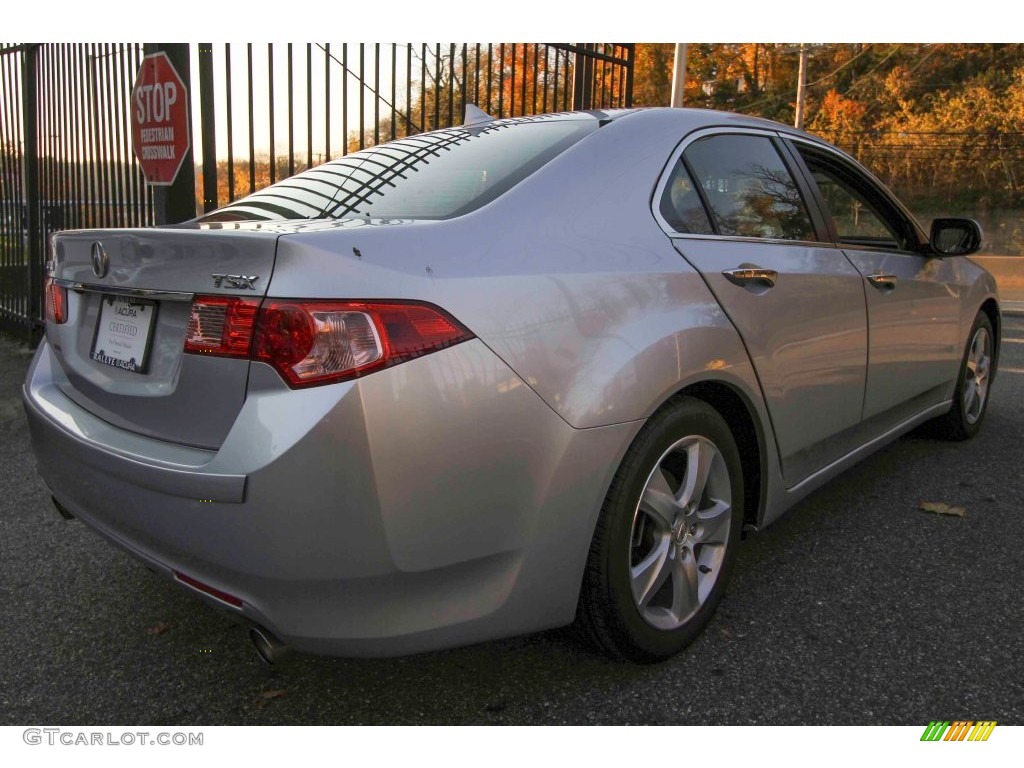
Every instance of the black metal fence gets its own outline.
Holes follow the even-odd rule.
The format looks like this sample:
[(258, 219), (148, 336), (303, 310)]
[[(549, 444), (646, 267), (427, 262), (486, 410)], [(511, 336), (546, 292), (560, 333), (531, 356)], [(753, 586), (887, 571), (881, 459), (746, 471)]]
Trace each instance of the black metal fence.
[(59, 229), (124, 226), (143, 226), (153, 223), (153, 194), (146, 186), (131, 148), (127, 113), (130, 91), (142, 57), (142, 45), (110, 44), (31, 44), (0, 47), (0, 190), (0, 328), (30, 339), (36, 336), (41, 326), (41, 301), (46, 242), (50, 233)]
[[(203, 174), (200, 184), (203, 211), (208, 211), (301, 170), (377, 143), (429, 130), (461, 124), (467, 104), (473, 104), (497, 118), (576, 109), (624, 107), (632, 104), (633, 46), (616, 44), (405, 44), (199, 45), (200, 88), (208, 84), (202, 103)], [(209, 154), (218, 157), (216, 164), (204, 161)]]
[[(57, 229), (136, 226), (187, 220), (314, 165), (386, 140), (462, 123), (466, 104), (475, 104), (497, 118), (578, 109), (626, 107), (632, 104), (633, 46), (626, 44), (250, 44), (144, 45), (134, 44), (0, 44), (0, 329), (31, 339), (38, 337), (42, 319), (41, 294), (48, 235)], [(189, 90), (193, 148), (178, 178), (187, 180), (184, 194), (147, 185), (131, 146), (130, 95), (143, 55), (158, 49), (168, 50)]]

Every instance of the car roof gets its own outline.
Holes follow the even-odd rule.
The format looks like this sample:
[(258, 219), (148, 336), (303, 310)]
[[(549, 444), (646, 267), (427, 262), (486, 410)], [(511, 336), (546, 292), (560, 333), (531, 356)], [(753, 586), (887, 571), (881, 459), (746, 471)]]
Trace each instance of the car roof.
[(589, 119), (597, 118), (602, 125), (627, 120), (632, 121), (652, 121), (662, 123), (667, 119), (674, 124), (673, 130), (677, 131), (681, 137), (696, 130), (707, 128), (742, 128), (763, 130), (781, 133), (791, 137), (796, 137), (843, 152), (823, 138), (792, 126), (763, 118), (726, 111), (700, 108), (652, 107), (621, 108), (581, 110), (495, 119), (492, 124), (522, 124), (546, 121)]
[(628, 116), (635, 116), (640, 119), (657, 116), (662, 119), (666, 116), (674, 117), (685, 132), (713, 127), (738, 127), (759, 129), (785, 133), (819, 143), (828, 143), (819, 137), (792, 126), (760, 117), (719, 110), (698, 108), (643, 107), (639, 108), (604, 111), (610, 119), (618, 119)]

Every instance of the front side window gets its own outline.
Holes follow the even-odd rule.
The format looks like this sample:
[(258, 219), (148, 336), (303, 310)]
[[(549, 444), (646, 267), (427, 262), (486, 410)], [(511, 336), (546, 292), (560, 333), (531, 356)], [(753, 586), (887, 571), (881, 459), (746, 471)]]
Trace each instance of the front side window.
[(201, 217), (200, 222), (218, 222), (367, 217), (445, 219), (463, 215), (490, 202), (598, 127), (598, 120), (588, 114), (541, 120), (522, 118), (467, 128), (461, 127), (415, 135), (364, 150), (304, 171)]
[(869, 203), (835, 177), (822, 170), (814, 170), (812, 174), (821, 193), (824, 202), (834, 221), (840, 241), (848, 243), (862, 241), (870, 242), (895, 243), (897, 236), (884, 222)]
[(729, 134), (701, 138), (685, 149), (684, 157), (701, 189), (711, 211), (716, 234), (731, 236), (808, 241), (816, 240), (814, 228), (798, 187), (771, 139), (764, 136)]
[(916, 240), (913, 226), (888, 202), (883, 193), (852, 167), (826, 151), (799, 144), (797, 149), (812, 175), (826, 209), (834, 224), (839, 243), (864, 247), (877, 247), (893, 250), (912, 250)]

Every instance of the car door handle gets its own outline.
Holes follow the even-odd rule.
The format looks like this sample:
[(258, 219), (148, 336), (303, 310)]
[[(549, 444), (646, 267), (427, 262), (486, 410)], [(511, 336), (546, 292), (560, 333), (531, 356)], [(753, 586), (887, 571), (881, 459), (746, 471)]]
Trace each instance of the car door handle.
[(890, 274), (875, 273), (867, 276), (867, 280), (876, 288), (884, 292), (892, 291), (896, 288), (897, 276)]
[(742, 287), (760, 288), (766, 290), (774, 287), (779, 274), (775, 270), (759, 268), (753, 265), (742, 265), (738, 268), (722, 271), (723, 276), (735, 285)]

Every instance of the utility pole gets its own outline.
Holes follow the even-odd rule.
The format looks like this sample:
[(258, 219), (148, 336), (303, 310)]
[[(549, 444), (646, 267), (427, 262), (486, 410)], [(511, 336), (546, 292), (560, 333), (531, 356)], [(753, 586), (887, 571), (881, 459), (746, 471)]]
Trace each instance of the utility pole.
[(805, 43), (801, 43), (799, 49), (799, 66), (797, 96), (795, 120), (794, 124), (797, 129), (803, 129), (806, 92), (808, 54), (808, 47)]
[(686, 77), (686, 67), (687, 43), (675, 43), (675, 51), (673, 73), (673, 81), (671, 101), (671, 107), (683, 107), (684, 92)]

